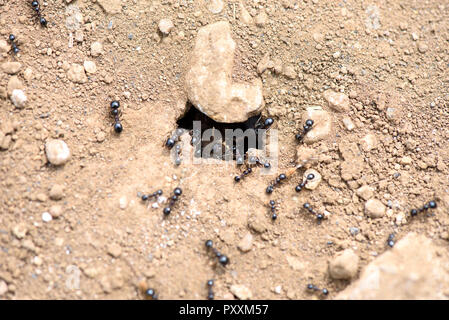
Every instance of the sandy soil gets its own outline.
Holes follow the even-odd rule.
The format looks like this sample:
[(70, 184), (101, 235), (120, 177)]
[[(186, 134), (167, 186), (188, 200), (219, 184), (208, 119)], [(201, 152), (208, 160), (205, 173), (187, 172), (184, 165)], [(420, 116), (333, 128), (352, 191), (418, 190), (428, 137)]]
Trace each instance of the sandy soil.
[[(20, 52), (17, 56), (2, 52), (0, 63), (18, 61), (22, 65), (17, 75), (29, 100), (25, 109), (16, 108), (5, 92), (13, 76), (0, 69), (0, 135), (3, 139), (0, 157), (0, 299), (143, 299), (138, 287), (142, 281), (157, 291), (160, 299), (206, 299), (206, 281), (213, 278), (216, 299), (230, 299), (249, 293), (253, 299), (332, 299), (352, 281), (331, 279), (327, 263), (341, 250), (351, 248), (359, 258), (358, 272), (387, 249), (387, 235), (394, 233), (397, 241), (413, 230), (447, 249), (449, 237), (449, 4), (445, 0), (419, 1), (353, 0), (241, 1), (251, 18), (243, 19), (240, 1), (223, 1), (223, 9), (216, 14), (208, 1), (169, 0), (165, 1), (135, 0), (110, 0), (40, 1), (49, 27), (40, 27), (27, 0), (0, 0), (0, 38), (6, 41), (10, 32), (16, 35)], [(279, 131), (279, 169), (270, 176), (253, 174), (237, 185), (232, 178), (242, 170), (233, 165), (173, 165), (163, 144), (186, 109), (184, 78), (199, 27), (224, 19), (230, 22), (237, 47), (235, 78), (241, 80), (262, 78), (266, 106), (262, 114), (276, 119), (272, 128)], [(313, 166), (324, 178), (316, 190), (294, 191), (302, 172), (287, 180), (269, 197), (264, 190), (276, 175), (295, 165), (297, 145), (294, 136), (302, 126), (302, 113), (309, 105), (319, 105), (331, 113), (334, 130), (329, 138), (311, 145), (321, 159)], [(167, 197), (178, 185), (184, 190), (170, 217), (164, 220), (162, 210), (142, 202), (137, 195), (162, 189)], [(342, 158), (341, 147), (353, 143), (360, 146), (363, 170), (348, 182), (341, 175)], [(63, 139), (71, 149), (72, 158), (63, 166), (48, 165), (44, 145), (51, 138)], [(388, 208), (382, 217), (374, 220), (365, 214), (365, 200), (356, 193), (363, 184), (372, 187), (372, 195)], [(336, 112), (329, 108), (322, 94), (327, 89), (344, 92), (350, 97), (350, 112)], [(67, 71), (72, 63), (83, 65), (86, 60), (95, 62), (97, 70), (82, 84), (68, 80)], [(121, 101), (123, 131), (119, 136), (113, 132), (108, 103), (114, 99)], [(277, 64), (294, 70), (294, 74), (269, 70), (258, 76), (257, 65), (267, 53)], [(206, 252), (204, 242), (208, 239), (232, 261), (224, 270)], [(408, 211), (436, 198), (439, 208), (410, 220)], [(332, 213), (321, 225), (301, 208), (307, 200), (318, 210)], [(175, 26), (165, 38), (158, 31), (158, 22), (167, 17)], [(278, 219), (272, 223), (268, 203), (271, 198), (279, 202)], [(308, 282), (330, 291), (327, 297), (306, 291)], [(90, 47), (95, 41), (103, 44), (103, 53), (93, 58)], [(42, 218), (44, 212), (52, 212), (55, 218), (45, 223)], [(364, 147), (363, 137), (376, 138), (369, 148)], [(356, 127), (349, 131), (342, 120), (347, 117)], [(239, 249), (242, 239), (250, 247), (246, 253)], [(267, 19), (257, 15), (265, 10)]]

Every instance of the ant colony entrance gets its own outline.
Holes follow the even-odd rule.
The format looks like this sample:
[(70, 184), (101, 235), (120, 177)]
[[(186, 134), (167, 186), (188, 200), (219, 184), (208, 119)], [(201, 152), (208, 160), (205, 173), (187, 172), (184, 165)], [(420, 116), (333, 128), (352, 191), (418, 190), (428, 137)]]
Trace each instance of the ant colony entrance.
[(243, 122), (237, 123), (225, 123), (217, 122), (200, 111), (191, 103), (187, 101), (186, 108), (187, 112), (177, 121), (178, 131), (187, 130), (191, 137), (191, 144), (194, 149), (194, 156), (204, 158), (213, 158), (223, 160), (236, 160), (238, 164), (244, 163), (246, 151), (251, 148), (263, 150), (266, 142), (265, 131), (273, 122), (270, 117), (262, 123), (261, 115), (256, 115)]

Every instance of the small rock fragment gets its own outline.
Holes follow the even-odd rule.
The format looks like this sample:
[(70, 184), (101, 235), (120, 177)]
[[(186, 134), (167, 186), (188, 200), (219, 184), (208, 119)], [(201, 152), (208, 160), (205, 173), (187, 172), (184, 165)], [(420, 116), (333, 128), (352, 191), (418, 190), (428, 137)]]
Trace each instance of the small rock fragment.
[(413, 161), (411, 157), (409, 156), (405, 156), (400, 159), (400, 163), (403, 165), (408, 165), (412, 164), (412, 160)]
[(428, 48), (427, 44), (420, 42), (418, 45), (418, 50), (420, 53), (424, 53), (427, 52)]
[(60, 205), (54, 205), (50, 207), (49, 212), (53, 218), (57, 218), (61, 216), (62, 214), (62, 206)]
[(22, 83), (18, 77), (14, 75), (9, 80), (7, 86), (7, 93), (8, 95), (12, 95), (13, 91), (16, 89), (23, 89), (24, 87)]
[(14, 89), (11, 94), (10, 98), (12, 102), (16, 108), (22, 109), (26, 106), (27, 102), (27, 97), (23, 90), (19, 89)]
[(91, 56), (95, 57), (99, 56), (103, 54), (103, 47), (102, 43), (98, 42), (95, 42), (91, 44)]
[(363, 186), (357, 189), (356, 192), (357, 195), (366, 201), (372, 198), (374, 194), (374, 189), (367, 185), (363, 185)]
[(347, 249), (342, 252), (338, 253), (329, 263), (329, 275), (334, 279), (340, 279), (349, 280), (356, 276), (358, 268), (359, 258), (352, 249)]
[(111, 14), (117, 14), (121, 12), (122, 7), (121, 0), (97, 0), (97, 1), (100, 6), (106, 13)]
[(88, 79), (85, 73), (84, 67), (78, 64), (72, 64), (67, 72), (67, 76), (70, 81), (81, 84), (86, 83)]
[(51, 164), (56, 165), (60, 165), (64, 164), (69, 160), (71, 155), (70, 150), (67, 145), (63, 140), (55, 139), (57, 140), (51, 140), (47, 141), (45, 146), (46, 154), (48, 160)]
[(5, 281), (1, 280), (0, 281), (0, 297), (4, 296), (8, 291), (8, 287)]
[(0, 53), (6, 53), (10, 51), (11, 49), (11, 47), (5, 40), (1, 39), (0, 42)]
[(23, 239), (28, 231), (27, 228), (26, 224), (22, 223), (19, 223), (19, 224), (13, 227), (12, 231), (14, 236), (18, 238), (19, 239)]
[(208, 5), (207, 6), (208, 10), (214, 14), (218, 14), (219, 13), (223, 10), (224, 4), (223, 0), (210, 0)]
[(87, 73), (94, 74), (97, 70), (97, 68), (95, 62), (91, 61), (84, 61), (84, 68)]
[(19, 72), (22, 66), (23, 65), (19, 62), (15, 62), (14, 61), (10, 62), (4, 62), (2, 65), (2, 70), (6, 73), (12, 75), (13, 75)]
[(125, 210), (128, 205), (128, 200), (126, 196), (122, 196), (119, 200), (119, 203), (120, 209)]
[(262, 10), (255, 18), (255, 20), (256, 26), (260, 27), (264, 27), (266, 24), (268, 20), (268, 16), (265, 11)]
[(330, 136), (332, 126), (332, 122), (330, 114), (319, 106), (312, 106), (307, 108), (303, 115), (302, 119), (304, 124), (307, 119), (313, 120), (314, 122), (312, 129), (308, 132), (304, 138), (304, 143), (311, 144), (325, 139)]
[(380, 200), (376, 199), (370, 199), (365, 202), (365, 213), (372, 218), (380, 218), (384, 216), (385, 214), (386, 208), (385, 206)]
[(343, 123), (345, 127), (348, 131), (352, 131), (355, 127), (355, 126), (353, 122), (350, 117), (345, 116), (342, 121), (343, 121)]
[(64, 196), (64, 190), (63, 186), (59, 185), (60, 184), (56, 184), (52, 186), (49, 193), (50, 199), (55, 200), (59, 200), (63, 198)]
[(328, 90), (324, 92), (324, 97), (325, 99), (328, 103), (329, 107), (338, 112), (349, 112), (350, 109), (349, 104), (349, 98), (346, 94), (329, 90)]
[(117, 258), (121, 255), (121, 247), (117, 244), (113, 243), (109, 245), (108, 245), (107, 249), (108, 255), (109, 253), (112, 257)]
[(283, 71), (283, 75), (290, 79), (295, 79), (297, 76), (297, 74), (293, 66), (289, 64), (285, 65), (284, 64)]
[(174, 26), (173, 22), (169, 19), (161, 19), (158, 26), (161, 33), (165, 35), (168, 35), (170, 32), (174, 27)]
[(50, 213), (49, 212), (45, 212), (43, 213), (42, 214), (42, 220), (45, 222), (50, 222), (52, 219), (52, 217)]
[(377, 148), (377, 139), (375, 135), (373, 134), (367, 134), (367, 135), (363, 137), (360, 141), (360, 144), (362, 148), (365, 152), (368, 152), (376, 148)]
[(243, 252), (247, 252), (251, 250), (252, 246), (253, 236), (252, 237), (251, 233), (247, 233), (238, 244), (238, 248)]
[(243, 23), (248, 24), (246, 25), (251, 25), (254, 23), (254, 19), (252, 17), (241, 2), (240, 3), (240, 17)]
[(246, 286), (242, 285), (232, 285), (230, 289), (230, 290), (238, 299), (243, 300), (250, 300), (252, 297), (252, 292)]
[[(305, 171), (303, 177), (303, 181), (307, 181), (305, 188), (309, 190), (313, 190), (317, 188), (322, 179), (322, 178), (321, 174), (317, 171), (313, 169), (309, 169)], [(314, 174), (314, 178), (311, 180), (307, 180), (307, 176), (310, 174)]]

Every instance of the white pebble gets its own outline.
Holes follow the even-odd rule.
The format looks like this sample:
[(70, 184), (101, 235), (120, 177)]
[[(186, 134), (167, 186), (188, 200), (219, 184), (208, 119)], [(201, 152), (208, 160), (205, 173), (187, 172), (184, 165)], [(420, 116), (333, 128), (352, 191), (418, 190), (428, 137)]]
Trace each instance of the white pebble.
[(16, 107), (21, 109), (25, 107), (27, 102), (27, 97), (24, 92), (23, 90), (18, 89), (14, 89), (12, 93), (10, 98), (13, 103)]
[(50, 213), (48, 212), (44, 212), (42, 215), (42, 220), (45, 222), (50, 222), (52, 219), (52, 217)]
[(169, 19), (161, 19), (159, 23), (159, 29), (164, 35), (168, 35), (170, 32), (174, 27), (174, 26), (173, 22)]
[(63, 140), (55, 139), (57, 140), (51, 140), (47, 141), (46, 146), (45, 144), (46, 155), (49, 162), (54, 165), (60, 165), (64, 164), (69, 160), (71, 155), (70, 150), (67, 145)]

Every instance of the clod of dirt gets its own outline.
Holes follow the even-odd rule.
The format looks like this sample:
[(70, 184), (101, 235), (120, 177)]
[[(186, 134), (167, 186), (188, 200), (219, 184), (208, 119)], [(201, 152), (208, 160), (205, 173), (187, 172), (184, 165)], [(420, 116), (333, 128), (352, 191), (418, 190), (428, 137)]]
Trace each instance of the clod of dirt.
[(342, 252), (338, 253), (329, 263), (329, 275), (334, 279), (343, 279), (348, 280), (354, 277), (357, 273), (358, 268), (359, 258), (355, 252), (351, 249), (347, 249)]
[(336, 299), (373, 299), (402, 300), (415, 299), (419, 300), (426, 299), (447, 299), (447, 293), (449, 289), (449, 275), (445, 269), (445, 265), (447, 260), (447, 252), (443, 256), (441, 251), (431, 240), (424, 236), (414, 233), (410, 233), (405, 237), (397, 242), (393, 249), (386, 252), (365, 267), (362, 272), (359, 279), (337, 295)]
[(256, 79), (251, 83), (234, 83), (232, 79), (232, 74), (234, 63), (234, 54), (236, 45), (231, 36), (230, 24), (226, 21), (222, 21), (202, 27), (198, 33), (190, 62), (190, 66), (186, 76), (186, 86), (189, 101), (199, 110), (217, 122), (230, 123), (246, 121), (251, 116), (255, 115), (260, 112), (264, 105), (262, 90), (262, 83), (260, 79)]

